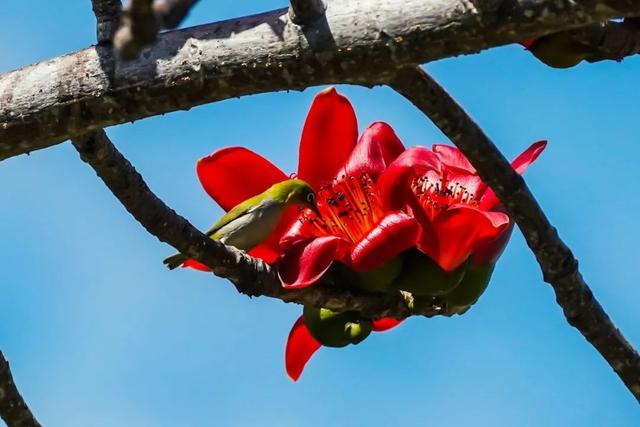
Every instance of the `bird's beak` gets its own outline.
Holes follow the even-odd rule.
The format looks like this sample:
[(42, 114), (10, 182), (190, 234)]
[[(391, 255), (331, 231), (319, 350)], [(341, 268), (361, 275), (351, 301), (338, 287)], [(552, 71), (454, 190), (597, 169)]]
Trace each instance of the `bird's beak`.
[(309, 206), (309, 208), (315, 213), (318, 218), (321, 218), (322, 216), (316, 204), (315, 203)]

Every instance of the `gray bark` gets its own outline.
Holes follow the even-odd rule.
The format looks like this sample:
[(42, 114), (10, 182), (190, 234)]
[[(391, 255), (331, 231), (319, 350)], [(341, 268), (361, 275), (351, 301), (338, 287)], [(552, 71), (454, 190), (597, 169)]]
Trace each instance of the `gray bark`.
[(329, 1), (325, 16), (303, 27), (290, 23), (286, 9), (162, 34), (152, 48), (145, 50), (137, 60), (128, 62), (117, 60), (111, 46), (93, 47), (0, 75), (0, 160), (62, 142), (72, 135), (167, 112), (187, 109), (201, 104), (249, 94), (289, 89), (299, 89), (324, 83), (350, 83), (372, 85), (388, 77), (399, 68), (513, 42), (547, 33), (602, 21), (617, 16), (640, 15), (640, 0), (533, 1), (529, 0), (483, 1), (474, 3), (464, 0), (371, 0), (349, 1)]

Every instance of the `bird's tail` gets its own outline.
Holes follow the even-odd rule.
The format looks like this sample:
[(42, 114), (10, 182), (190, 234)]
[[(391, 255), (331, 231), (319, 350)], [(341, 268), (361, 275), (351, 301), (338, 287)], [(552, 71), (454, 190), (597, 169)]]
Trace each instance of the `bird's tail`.
[(184, 263), (184, 262), (189, 258), (180, 253), (177, 253), (163, 260), (163, 263), (171, 270), (172, 270), (178, 267)]

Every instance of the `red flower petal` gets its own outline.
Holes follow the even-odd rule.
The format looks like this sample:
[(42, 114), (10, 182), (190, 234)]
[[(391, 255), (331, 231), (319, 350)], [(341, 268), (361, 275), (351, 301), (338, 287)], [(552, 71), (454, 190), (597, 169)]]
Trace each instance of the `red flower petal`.
[(515, 171), (519, 174), (523, 174), (530, 164), (534, 162), (544, 150), (546, 148), (547, 142), (546, 140), (542, 140), (533, 144), (529, 147), (512, 161), (511, 165)]
[[(547, 140), (542, 140), (533, 144), (529, 147), (512, 161), (511, 165), (516, 172), (520, 174), (523, 174), (530, 164), (534, 162), (545, 149), (547, 144)], [(492, 188), (487, 188), (487, 189), (481, 199), (479, 207), (484, 210), (490, 210), (501, 203)]]
[(302, 316), (300, 316), (295, 323), (290, 331), (286, 345), (285, 354), (285, 365), (287, 374), (293, 381), (297, 381), (303, 371), (306, 364), (312, 356), (322, 345), (312, 336), (307, 327)]
[(331, 181), (345, 163), (352, 151), (356, 143), (358, 134), (356, 117), (353, 108), (347, 98), (341, 95), (333, 87), (324, 90), (316, 96), (311, 107), (304, 125), (299, 151), (298, 177), (308, 182), (312, 187), (318, 189), (322, 184)]
[(291, 245), (282, 255), (279, 260), (278, 269), (278, 274), (282, 283), (284, 288), (290, 289), (303, 288), (313, 285), (329, 268), (334, 260), (342, 258), (349, 244), (344, 239), (334, 236), (324, 236), (298, 241)]
[(434, 259), (442, 269), (448, 272), (452, 272), (468, 258), (479, 243), (491, 239), (495, 239), (509, 223), (509, 218), (506, 214), (499, 212), (485, 212), (466, 205), (457, 205), (439, 214), (431, 224), (433, 230), (437, 237), (438, 247), (435, 251), (421, 238), (418, 244), (418, 248)]
[(201, 263), (193, 259), (188, 259), (183, 263), (181, 267), (184, 268), (192, 268), (200, 271), (209, 272), (211, 271), (208, 267)]
[(532, 39), (527, 39), (520, 42), (521, 45), (527, 49), (530, 49), (531, 47), (537, 40), (538, 39), (534, 38)]
[(410, 183), (409, 180), (417, 176), (423, 175), (430, 170), (441, 171), (441, 163), (436, 154), (424, 147), (413, 147), (408, 149), (398, 156), (379, 177), (377, 184), (378, 192), (384, 207), (388, 210), (395, 210), (402, 209), (406, 202), (407, 197), (411, 192), (409, 187)]
[(495, 238), (480, 242), (474, 251), (471, 260), (473, 265), (488, 265), (495, 264), (506, 247), (512, 233), (514, 226), (514, 222), (510, 221), (509, 225), (502, 230)]
[(390, 126), (383, 122), (375, 122), (364, 131), (344, 168), (344, 173), (348, 175), (358, 176), (364, 172), (368, 173), (371, 178), (375, 180), (382, 171), (405, 150), (404, 146)]
[(432, 147), (432, 151), (438, 156), (441, 162), (450, 168), (457, 169), (460, 174), (460, 172), (473, 175), (476, 174), (476, 170), (469, 161), (459, 149), (452, 146), (440, 144), (434, 144)]
[(199, 160), (196, 168), (197, 174), (204, 189), (224, 210), (228, 211), (238, 204), (251, 197), (261, 193), (275, 183), (288, 179), (284, 173), (265, 158), (251, 151), (241, 147), (229, 147), (217, 151)]
[(380, 332), (386, 331), (394, 328), (399, 325), (402, 321), (395, 318), (389, 317), (378, 319), (373, 321), (373, 331)]
[(418, 224), (414, 218), (402, 212), (392, 212), (383, 217), (374, 228), (367, 233), (352, 249), (350, 258), (353, 269), (357, 271), (368, 271), (391, 259), (411, 247), (415, 245), (419, 230)]

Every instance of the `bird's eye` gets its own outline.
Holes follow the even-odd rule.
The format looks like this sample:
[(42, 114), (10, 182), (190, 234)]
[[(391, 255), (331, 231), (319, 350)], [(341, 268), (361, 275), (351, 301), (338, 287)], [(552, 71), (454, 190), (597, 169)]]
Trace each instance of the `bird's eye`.
[(309, 193), (307, 196), (307, 202), (310, 204), (315, 204), (315, 197), (314, 193)]

